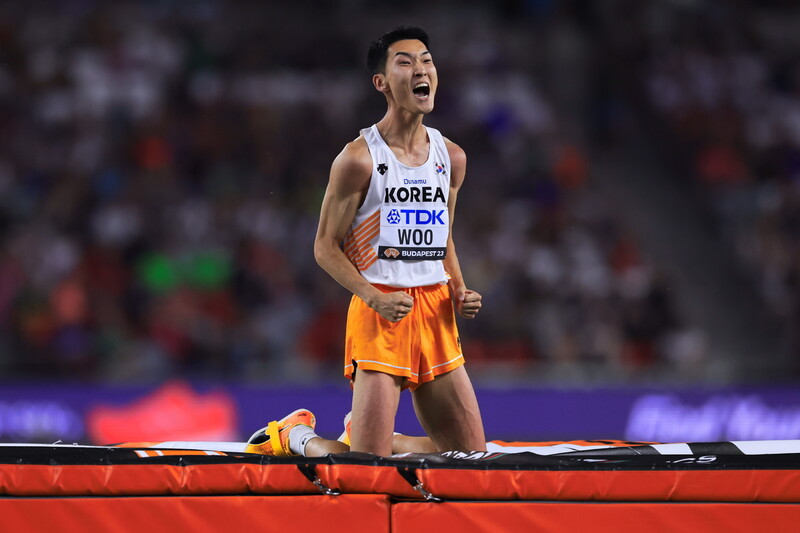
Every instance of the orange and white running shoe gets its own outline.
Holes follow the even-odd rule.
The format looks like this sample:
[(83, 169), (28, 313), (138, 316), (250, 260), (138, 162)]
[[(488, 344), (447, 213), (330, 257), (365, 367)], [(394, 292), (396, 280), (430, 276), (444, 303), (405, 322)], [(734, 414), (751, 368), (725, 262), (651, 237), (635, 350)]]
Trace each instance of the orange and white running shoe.
[(306, 409), (298, 409), (280, 420), (269, 422), (266, 427), (259, 429), (248, 439), (245, 451), (249, 453), (255, 453), (280, 457), (297, 455), (290, 450), (289, 441), (289, 434), (292, 428), (298, 425), (305, 425), (314, 429), (316, 424), (315, 415)]
[(344, 429), (343, 433), (339, 436), (337, 440), (349, 446), (351, 441), (350, 442), (351, 426), (351, 416), (352, 412), (348, 412), (345, 416), (343, 422)]

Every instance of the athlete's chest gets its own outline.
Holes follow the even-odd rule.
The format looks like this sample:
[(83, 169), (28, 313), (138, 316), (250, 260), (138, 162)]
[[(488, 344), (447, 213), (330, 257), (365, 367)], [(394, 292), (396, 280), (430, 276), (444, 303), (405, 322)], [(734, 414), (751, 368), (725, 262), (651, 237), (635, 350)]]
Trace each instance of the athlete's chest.
[(419, 167), (425, 164), (428, 160), (431, 152), (429, 143), (425, 143), (425, 144), (410, 150), (404, 149), (397, 147), (389, 147), (396, 160), (403, 165), (410, 167)]

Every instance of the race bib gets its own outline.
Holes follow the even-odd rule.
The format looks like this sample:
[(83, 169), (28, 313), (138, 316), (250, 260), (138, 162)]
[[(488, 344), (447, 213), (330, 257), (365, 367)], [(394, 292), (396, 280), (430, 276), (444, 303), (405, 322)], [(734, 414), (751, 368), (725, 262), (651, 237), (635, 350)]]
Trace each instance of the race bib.
[(381, 209), (381, 222), (380, 237), (378, 245), (378, 258), (385, 260), (441, 260), (445, 258), (448, 235), (449, 221), (449, 214), (446, 207), (421, 208), (417, 205), (408, 206), (384, 205)]

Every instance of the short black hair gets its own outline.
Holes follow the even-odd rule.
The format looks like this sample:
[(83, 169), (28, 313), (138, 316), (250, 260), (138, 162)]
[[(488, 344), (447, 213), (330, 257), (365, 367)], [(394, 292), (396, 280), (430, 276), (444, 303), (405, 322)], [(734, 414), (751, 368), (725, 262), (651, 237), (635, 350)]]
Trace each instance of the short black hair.
[(397, 41), (410, 39), (419, 40), (428, 48), (429, 44), (428, 34), (422, 29), (418, 27), (406, 26), (402, 26), (386, 33), (370, 45), (367, 55), (367, 66), (372, 74), (384, 73), (386, 65), (388, 48)]

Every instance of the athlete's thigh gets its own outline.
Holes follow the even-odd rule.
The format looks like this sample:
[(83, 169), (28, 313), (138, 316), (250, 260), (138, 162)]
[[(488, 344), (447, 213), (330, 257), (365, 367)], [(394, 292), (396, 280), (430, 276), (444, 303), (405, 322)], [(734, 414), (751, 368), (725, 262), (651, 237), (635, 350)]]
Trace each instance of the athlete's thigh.
[(418, 418), (424, 430), (432, 439), (440, 451), (456, 450), (463, 451), (485, 451), (485, 437), (479, 407), (475, 393), (465, 368), (461, 366), (450, 372), (439, 376), (432, 381), (421, 385), (412, 392), (414, 407)]
[(353, 383), (353, 399), (351, 421), (351, 450), (385, 456), (392, 455), (392, 440), (395, 418), (399, 402), (402, 378), (376, 371), (364, 370), (359, 367), (356, 373), (356, 378)]

